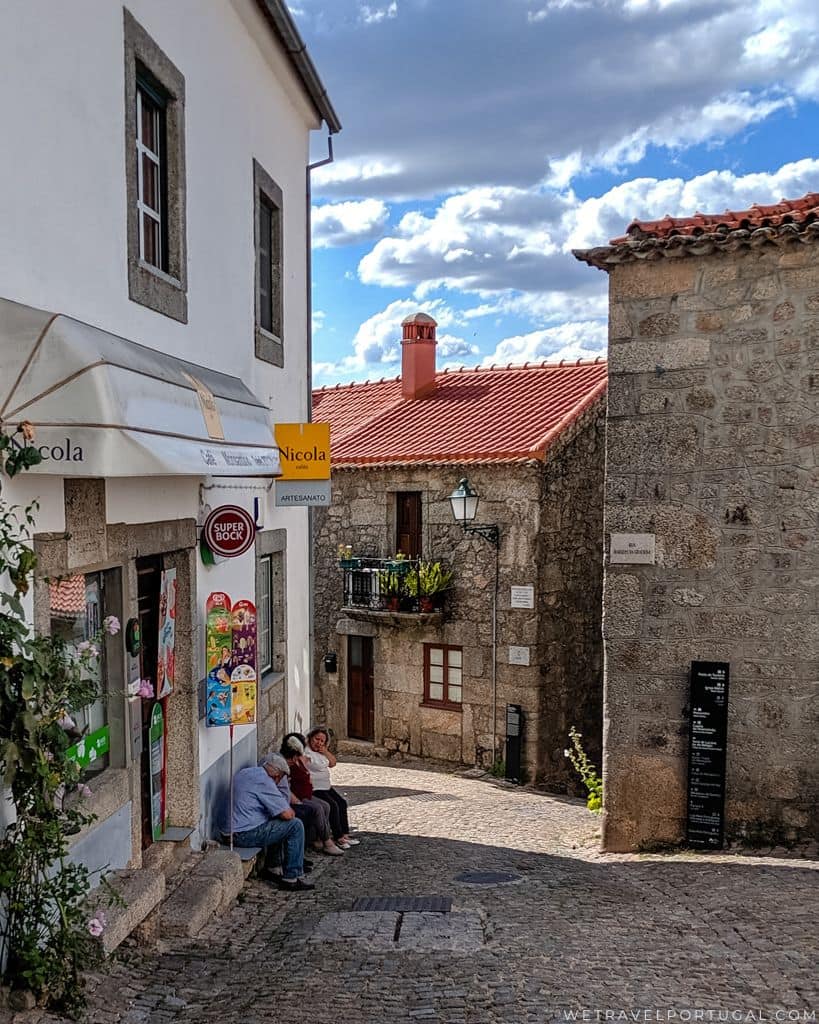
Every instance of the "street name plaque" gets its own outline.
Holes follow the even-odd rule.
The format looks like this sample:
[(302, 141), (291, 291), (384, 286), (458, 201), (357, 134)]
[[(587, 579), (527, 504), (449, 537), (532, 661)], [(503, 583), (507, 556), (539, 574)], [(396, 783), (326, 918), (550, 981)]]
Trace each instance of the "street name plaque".
[(690, 692), (691, 719), (690, 727), (686, 842), (688, 846), (706, 849), (721, 849), (724, 841), (724, 820), (729, 663), (693, 661), (691, 665)]

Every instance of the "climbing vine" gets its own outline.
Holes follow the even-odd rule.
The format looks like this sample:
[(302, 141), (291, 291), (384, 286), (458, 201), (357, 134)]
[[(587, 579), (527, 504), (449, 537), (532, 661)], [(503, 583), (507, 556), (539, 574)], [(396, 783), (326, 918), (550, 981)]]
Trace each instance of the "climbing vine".
[[(80, 778), (81, 769), (69, 754), (71, 740), (65, 727), (68, 716), (93, 702), (98, 696), (92, 668), (102, 638), (74, 647), (57, 638), (33, 636), (23, 605), (36, 564), (36, 555), (30, 544), (35, 525), (36, 503), (24, 508), (11, 505), (3, 497), (0, 477), (0, 783), (5, 817), (15, 819), (0, 834), (0, 968), (4, 982), (12, 989), (29, 990), (49, 1006), (76, 1016), (85, 1005), (80, 970), (95, 954), (94, 938), (103, 930), (99, 914), (89, 920), (86, 902), (90, 886), (87, 868), (68, 859), (69, 838), (93, 819), (83, 808), (83, 795), (88, 793)], [(42, 460), (36, 447), (25, 443), (34, 437), (29, 424), (24, 424), (12, 435), (0, 433), (0, 468), (11, 478)], [(120, 629), (115, 618), (105, 622), (108, 633)]]

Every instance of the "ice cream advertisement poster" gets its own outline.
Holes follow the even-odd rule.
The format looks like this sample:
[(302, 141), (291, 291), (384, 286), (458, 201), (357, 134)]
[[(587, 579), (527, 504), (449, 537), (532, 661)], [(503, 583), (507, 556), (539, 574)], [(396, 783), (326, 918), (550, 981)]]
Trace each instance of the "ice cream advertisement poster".
[(172, 692), (175, 680), (175, 640), (176, 594), (177, 590), (176, 569), (167, 569), (162, 572), (160, 588), (159, 617), (159, 640), (157, 662), (157, 681), (156, 694), (158, 699), (164, 698)]
[(216, 592), (209, 596), (206, 607), (206, 653), (208, 670), (207, 679), (206, 724), (210, 727), (253, 724), (256, 720), (256, 607), (251, 601), (241, 600), (233, 604), (227, 594)]

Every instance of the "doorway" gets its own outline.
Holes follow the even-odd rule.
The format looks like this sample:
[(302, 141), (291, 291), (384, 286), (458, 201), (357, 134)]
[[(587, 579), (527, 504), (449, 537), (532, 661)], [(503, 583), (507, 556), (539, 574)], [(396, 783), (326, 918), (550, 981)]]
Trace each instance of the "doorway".
[[(138, 587), (138, 614), (141, 638), (140, 665), (141, 679), (148, 680), (156, 691), (159, 640), (159, 612), (162, 565), (161, 555), (137, 559), (136, 564)], [(151, 793), (150, 739), (151, 718), (155, 700), (143, 699), (141, 703), (142, 719), (142, 744), (140, 778), (141, 799), (142, 849), (147, 848), (153, 840)]]
[(347, 656), (348, 700), (348, 716), (347, 727), (348, 737), (374, 742), (374, 688), (373, 665), (373, 641), (371, 637), (357, 636), (349, 636)]

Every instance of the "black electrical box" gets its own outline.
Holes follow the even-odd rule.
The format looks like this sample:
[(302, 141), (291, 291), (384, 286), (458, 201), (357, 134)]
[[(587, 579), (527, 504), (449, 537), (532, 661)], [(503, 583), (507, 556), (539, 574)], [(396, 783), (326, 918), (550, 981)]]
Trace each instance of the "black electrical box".
[(324, 659), (324, 668), (327, 673), (337, 673), (337, 656), (335, 652), (330, 652), (325, 654)]
[(506, 743), (505, 776), (507, 780), (522, 783), (522, 752), (524, 721), (524, 715), (521, 705), (508, 704), (506, 708)]

